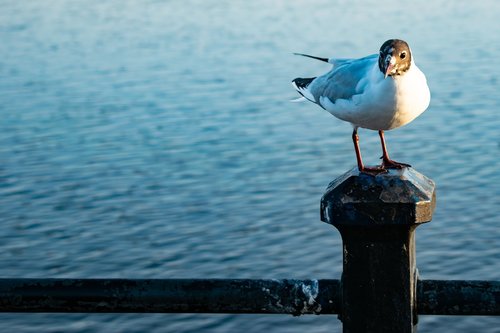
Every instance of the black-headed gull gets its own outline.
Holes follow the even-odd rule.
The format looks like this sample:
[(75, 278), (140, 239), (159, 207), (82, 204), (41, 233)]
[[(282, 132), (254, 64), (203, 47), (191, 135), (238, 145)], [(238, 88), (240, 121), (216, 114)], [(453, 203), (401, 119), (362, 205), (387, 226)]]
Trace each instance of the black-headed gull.
[[(430, 102), (430, 93), (425, 76), (415, 63), (409, 46), (405, 41), (397, 39), (391, 39), (382, 44), (379, 53), (358, 59), (321, 58), (303, 54), (300, 55), (320, 60), (332, 64), (333, 68), (324, 75), (312, 78), (297, 78), (292, 81), (294, 87), (302, 96), (302, 100), (306, 99), (317, 104), (339, 119), (350, 122), (354, 128), (352, 135), (359, 171), (374, 174), (385, 172), (387, 168), (402, 168), (410, 165), (390, 160), (384, 138), (384, 131), (400, 127), (410, 122), (426, 110)], [(359, 138), (357, 132), (359, 127), (374, 130), (378, 130), (382, 146), (383, 155), (381, 165), (377, 167), (367, 167), (363, 164), (359, 146)]]

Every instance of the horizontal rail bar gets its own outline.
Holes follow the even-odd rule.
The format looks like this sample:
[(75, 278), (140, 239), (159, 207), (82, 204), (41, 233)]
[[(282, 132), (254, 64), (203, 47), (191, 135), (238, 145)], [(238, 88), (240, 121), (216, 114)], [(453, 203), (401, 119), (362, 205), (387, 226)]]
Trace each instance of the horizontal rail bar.
[[(227, 279), (33, 279), (0, 279), (0, 312), (65, 312), (106, 313), (250, 313), (299, 315), (304, 314), (336, 314), (340, 312), (340, 280), (297, 280), (293, 279), (273, 280)], [(421, 280), (418, 281), (417, 304), (418, 313), (426, 315), (500, 315), (500, 281)]]
[(500, 281), (495, 281), (439, 280), (421, 280), (417, 285), (417, 305), (419, 314), (436, 315), (475, 315), (500, 316)]
[(126, 279), (0, 279), (0, 312), (81, 312), (104, 313), (118, 312), (153, 313), (245, 313), (290, 314), (295, 315), (319, 313), (337, 313), (339, 309), (340, 282), (336, 280), (297, 280), (293, 279), (275, 280), (229, 279), (169, 279), (165, 280), (155, 279), (134, 280)]

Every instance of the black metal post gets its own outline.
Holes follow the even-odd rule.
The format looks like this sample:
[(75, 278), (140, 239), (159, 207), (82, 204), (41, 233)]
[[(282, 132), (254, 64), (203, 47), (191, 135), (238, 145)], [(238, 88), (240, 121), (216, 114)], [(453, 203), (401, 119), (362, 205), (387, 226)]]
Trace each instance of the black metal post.
[(321, 220), (335, 226), (341, 234), (343, 241), (343, 273), (341, 283), (341, 293), (342, 301), (340, 317), (343, 323), (343, 333), (378, 332), (410, 333), (415, 331), (417, 320), (416, 291), (417, 286), (414, 231), (418, 225), (430, 221), (435, 205), (435, 187), (432, 181), (411, 168), (405, 168), (400, 170), (391, 170), (387, 173), (374, 176), (361, 173), (356, 169), (351, 170), (331, 183), (321, 201)]

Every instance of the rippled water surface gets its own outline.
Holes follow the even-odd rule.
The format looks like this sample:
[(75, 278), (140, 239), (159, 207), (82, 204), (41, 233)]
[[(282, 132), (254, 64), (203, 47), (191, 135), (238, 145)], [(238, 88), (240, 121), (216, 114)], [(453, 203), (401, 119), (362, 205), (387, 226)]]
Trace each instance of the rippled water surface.
[[(288, 103), (296, 96), (289, 83), (294, 77), (319, 75), (328, 69), (328, 65), (292, 55), (296, 51), (324, 56), (357, 57), (376, 52), (382, 42), (395, 36), (409, 41), (418, 66), (426, 73), (433, 97), (429, 110), (408, 126), (387, 133), (386, 138), (394, 159), (410, 162), (416, 169), (435, 180), (438, 187), (438, 206), (432, 223), (420, 227), (417, 233), (418, 265), (422, 278), (447, 279), (499, 279), (500, 141), (500, 68), (499, 1), (439, 1), (405, 4), (395, 1), (366, 1), (359, 5), (349, 1), (61, 1), (0, 1), (0, 273), (1, 277), (252, 278), (339, 278), (341, 270), (341, 239), (332, 226), (319, 222), (319, 200), (328, 183), (356, 164), (350, 138), (351, 127), (313, 105)], [(18, 332), (305, 332), (341, 332), (337, 316), (180, 315), (96, 314), (1, 314), (0, 330)], [(500, 332), (498, 318), (478, 317), (420, 317), (420, 332)], [(376, 132), (360, 130), (362, 146), (367, 163), (377, 163), (380, 152)]]

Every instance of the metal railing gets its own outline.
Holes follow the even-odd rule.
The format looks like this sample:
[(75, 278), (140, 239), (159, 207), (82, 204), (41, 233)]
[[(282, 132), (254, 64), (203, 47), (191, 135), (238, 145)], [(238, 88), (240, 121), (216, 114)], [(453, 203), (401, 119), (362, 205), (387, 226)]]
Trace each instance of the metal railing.
[(298, 280), (294, 279), (274, 280), (242, 279), (43, 279), (0, 279), (0, 312), (64, 312), (121, 313), (126, 312), (145, 313), (248, 313), (301, 315), (306, 314), (338, 314), (343, 324), (343, 332), (416, 332), (418, 315), (500, 315), (500, 281), (468, 281), (418, 280), (414, 241), (416, 227), (431, 220), (436, 198), (434, 182), (410, 168), (406, 168), (375, 176), (360, 174), (355, 168), (331, 183), (321, 201), (321, 220), (338, 228), (343, 240), (343, 272), (341, 280)]
[[(62, 312), (73, 313), (77, 312), (98, 313), (216, 313), (287, 314), (295, 316), (309, 314), (339, 314), (341, 310), (340, 280), (298, 280), (294, 279), (272, 280), (244, 279), (0, 279), (0, 312)], [(498, 296), (500, 292), (500, 282), (490, 281), (465, 281), (419, 280), (417, 284), (417, 306), (418, 314), (427, 315), (500, 315)]]

